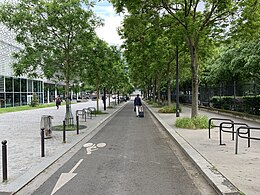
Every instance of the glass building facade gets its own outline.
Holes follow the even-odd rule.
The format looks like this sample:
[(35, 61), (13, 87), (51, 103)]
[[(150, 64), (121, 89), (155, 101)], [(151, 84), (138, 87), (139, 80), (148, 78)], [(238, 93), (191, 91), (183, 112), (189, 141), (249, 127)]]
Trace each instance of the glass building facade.
[(41, 80), (34, 80), (22, 78), (10, 77), (4, 76), (0, 76), (0, 107), (2, 108), (7, 107), (20, 106), (30, 104), (34, 93), (35, 94), (36, 94), (39, 100), (39, 103), (49, 103), (53, 101), (54, 101), (55, 97), (60, 94), (56, 88), (56, 84), (47, 83)]

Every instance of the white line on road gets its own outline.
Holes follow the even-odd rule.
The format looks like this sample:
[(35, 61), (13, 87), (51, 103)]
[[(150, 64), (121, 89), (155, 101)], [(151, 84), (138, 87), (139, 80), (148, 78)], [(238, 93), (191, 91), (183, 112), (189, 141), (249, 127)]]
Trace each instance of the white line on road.
[(84, 159), (80, 159), (78, 163), (73, 167), (69, 173), (62, 173), (59, 178), (51, 194), (52, 195), (62, 187), (73, 178), (77, 175), (77, 173), (73, 173), (81, 163), (83, 160)]

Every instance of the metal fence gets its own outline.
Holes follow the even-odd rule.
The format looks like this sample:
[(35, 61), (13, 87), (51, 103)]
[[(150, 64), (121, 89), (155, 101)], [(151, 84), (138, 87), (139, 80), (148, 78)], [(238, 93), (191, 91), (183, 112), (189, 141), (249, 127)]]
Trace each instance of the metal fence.
[[(234, 83), (229, 85), (220, 84), (217, 86), (211, 87), (213, 86), (199, 86), (199, 105), (213, 107), (223, 109), (243, 112), (251, 114), (260, 115), (260, 85), (255, 83), (243, 84), (238, 84)], [(191, 103), (192, 99), (191, 88), (180, 88), (180, 102), (185, 103)]]

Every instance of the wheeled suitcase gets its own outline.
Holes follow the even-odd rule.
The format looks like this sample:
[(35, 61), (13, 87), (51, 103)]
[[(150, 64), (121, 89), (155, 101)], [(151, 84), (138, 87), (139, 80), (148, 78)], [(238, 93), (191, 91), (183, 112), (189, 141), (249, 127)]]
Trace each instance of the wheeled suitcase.
[(142, 106), (140, 106), (139, 111), (139, 117), (144, 117), (144, 111)]

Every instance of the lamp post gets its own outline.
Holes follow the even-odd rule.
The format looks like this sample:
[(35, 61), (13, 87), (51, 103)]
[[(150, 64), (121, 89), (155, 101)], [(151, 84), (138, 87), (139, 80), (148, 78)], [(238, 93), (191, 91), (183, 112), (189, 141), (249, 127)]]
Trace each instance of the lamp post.
[(106, 109), (106, 88), (104, 87), (103, 100), (104, 108), (104, 112)]

